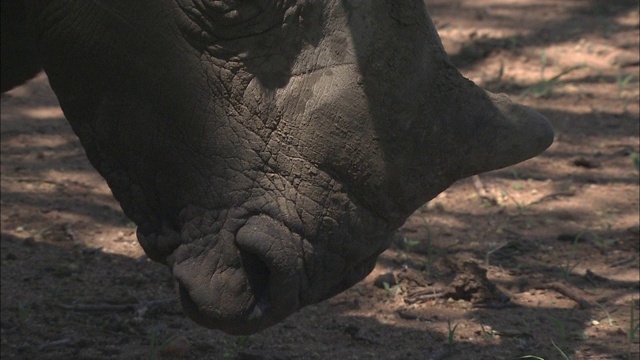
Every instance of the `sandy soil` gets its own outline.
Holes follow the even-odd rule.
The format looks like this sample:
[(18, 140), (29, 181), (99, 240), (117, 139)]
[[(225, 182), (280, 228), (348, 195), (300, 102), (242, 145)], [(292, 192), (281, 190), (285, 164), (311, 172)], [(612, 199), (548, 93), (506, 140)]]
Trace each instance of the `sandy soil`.
[(1, 358), (12, 359), (358, 359), (516, 359), (527, 355), (552, 359), (638, 359), (639, 239), (639, 14), (637, 1), (555, 0), (429, 0), (428, 7), (450, 56), (465, 75), (491, 91), (504, 92), (550, 117), (558, 136), (547, 153), (517, 166), (463, 180), (417, 211), (398, 232), (393, 247), (383, 254), (374, 272), (366, 280), (332, 299), (300, 311), (281, 324), (250, 337), (232, 337), (196, 326), (182, 314), (168, 270), (146, 259), (135, 238), (135, 227), (120, 211), (107, 186), (86, 161), (83, 150), (67, 124), (43, 75), (2, 97), (1, 134)]

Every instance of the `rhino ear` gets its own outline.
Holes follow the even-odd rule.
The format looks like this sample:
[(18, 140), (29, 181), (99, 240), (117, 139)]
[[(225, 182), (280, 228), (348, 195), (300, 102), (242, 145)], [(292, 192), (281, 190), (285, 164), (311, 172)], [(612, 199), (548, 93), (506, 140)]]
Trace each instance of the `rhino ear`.
[(463, 177), (513, 165), (533, 157), (541, 153), (553, 143), (554, 133), (550, 123), (547, 118), (535, 111), (525, 106), (516, 104), (510, 101), (506, 95), (499, 95), (484, 91), (487, 101), (480, 111), (483, 115), (477, 119), (478, 123), (474, 127), (476, 131), (470, 138), (468, 153), (468, 162), (461, 167)]

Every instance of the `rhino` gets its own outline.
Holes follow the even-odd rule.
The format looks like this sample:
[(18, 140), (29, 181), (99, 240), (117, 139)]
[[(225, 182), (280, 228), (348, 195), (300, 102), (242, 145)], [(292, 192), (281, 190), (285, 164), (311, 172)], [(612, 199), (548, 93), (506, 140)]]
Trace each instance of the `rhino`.
[(93, 166), (105, 179), (126, 215), (136, 224), (138, 241), (150, 259), (165, 264), (174, 276), (184, 312), (198, 324), (233, 334), (250, 334), (276, 324), (300, 308), (338, 294), (364, 278), (372, 270), (380, 253), (388, 247), (393, 234), (415, 210), (461, 178), (518, 163), (543, 152), (554, 140), (549, 120), (535, 111), (511, 102), (506, 96), (486, 92), (461, 75), (449, 59), (422, 0), (285, 0), (279, 1), (215, 0), (22, 0), (2, 3), (2, 90), (8, 90), (44, 69), (66, 116)]

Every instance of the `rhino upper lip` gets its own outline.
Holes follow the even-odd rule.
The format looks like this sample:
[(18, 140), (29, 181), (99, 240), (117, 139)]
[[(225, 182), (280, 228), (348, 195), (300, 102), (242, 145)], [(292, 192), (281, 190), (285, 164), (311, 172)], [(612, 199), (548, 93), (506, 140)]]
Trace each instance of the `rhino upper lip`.
[[(219, 266), (224, 263), (214, 264), (210, 262), (216, 256), (207, 256), (206, 253), (220, 252), (215, 245), (200, 253), (202, 257), (198, 261), (189, 255), (191, 250), (183, 245), (170, 257), (174, 275), (185, 311), (192, 319), (203, 326), (220, 328), (229, 333), (248, 334), (270, 326), (280, 321), (301, 306), (301, 289), (307, 286), (305, 282), (304, 268), (300, 268), (298, 259), (292, 256), (291, 252), (298, 249), (287, 247), (292, 238), (300, 236), (285, 226), (279, 226), (275, 232), (268, 233), (269, 225), (278, 224), (277, 220), (264, 214), (250, 216), (240, 228), (248, 226), (252, 229), (234, 234), (234, 240), (225, 238), (226, 246), (232, 245), (236, 250), (237, 260), (230, 262), (223, 268), (206, 269), (207, 266)], [(226, 271), (236, 271), (237, 277), (226, 279)], [(215, 284), (226, 284), (231, 287), (227, 289), (218, 288)], [(195, 272), (211, 275), (200, 277)], [(205, 296), (209, 291), (214, 297)], [(219, 291), (231, 291), (225, 295)]]

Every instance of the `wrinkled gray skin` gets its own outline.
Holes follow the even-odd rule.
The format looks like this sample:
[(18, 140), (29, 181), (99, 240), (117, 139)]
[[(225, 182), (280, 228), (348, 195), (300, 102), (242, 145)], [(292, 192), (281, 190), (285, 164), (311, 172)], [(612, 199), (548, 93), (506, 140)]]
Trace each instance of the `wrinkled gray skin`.
[(521, 162), (540, 153), (551, 144), (554, 135), (546, 119), (532, 110), (511, 103), (505, 97), (485, 92), (459, 74), (449, 61), (422, 1), (287, 1), (93, 0), (26, 0), (27, 31), (63, 109), (96, 169), (104, 176), (126, 214), (138, 225), (138, 239), (149, 257), (168, 266), (176, 280), (185, 312), (198, 324), (236, 334), (249, 334), (273, 325), (301, 307), (331, 297), (358, 282), (373, 269), (377, 257), (388, 245), (392, 234), (414, 210), (463, 177)]

